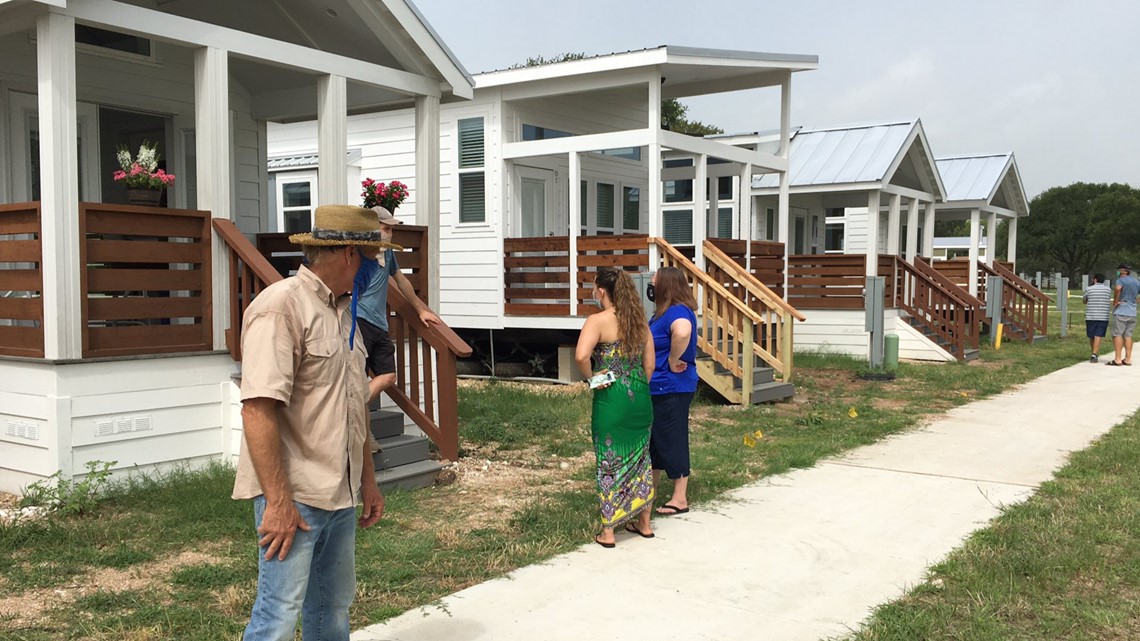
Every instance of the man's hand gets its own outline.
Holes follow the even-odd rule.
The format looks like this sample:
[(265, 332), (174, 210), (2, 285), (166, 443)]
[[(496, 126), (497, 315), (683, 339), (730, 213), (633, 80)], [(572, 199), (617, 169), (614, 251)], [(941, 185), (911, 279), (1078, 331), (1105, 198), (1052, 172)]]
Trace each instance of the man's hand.
[(262, 535), (259, 541), (259, 546), (268, 548), (264, 557), (267, 561), (272, 559), (274, 555), (278, 555), (278, 560), (284, 560), (290, 551), (297, 528), (309, 532), (310, 527), (301, 516), (292, 501), (283, 501), (276, 505), (267, 500), (266, 505), (258, 531)]
[(377, 485), (374, 483), (364, 483), (361, 489), (362, 511), (358, 523), (359, 527), (364, 528), (369, 528), (381, 519), (384, 510), (385, 500)]
[(425, 308), (419, 312), (419, 319), (425, 326), (430, 325), (442, 325), (442, 320), (431, 310)]

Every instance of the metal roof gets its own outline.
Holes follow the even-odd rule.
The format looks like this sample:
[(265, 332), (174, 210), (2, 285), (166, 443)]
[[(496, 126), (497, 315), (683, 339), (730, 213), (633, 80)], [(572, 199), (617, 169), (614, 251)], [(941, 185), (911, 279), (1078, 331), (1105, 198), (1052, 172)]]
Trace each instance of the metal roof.
[[(272, 172), (277, 171), (296, 170), (312, 168), (316, 168), (319, 163), (319, 155), (315, 153), (274, 157), (268, 159), (267, 164), (268, 171)], [(346, 155), (346, 163), (349, 164), (359, 163), (362, 157), (362, 151), (357, 148), (349, 149)]]
[[(955, 237), (934, 237), (933, 242), (934, 249), (943, 248), (949, 249), (952, 248), (970, 248), (970, 236), (957, 236)], [(979, 247), (984, 249), (987, 245), (987, 237), (983, 234), (979, 239)]]
[[(789, 183), (791, 187), (801, 186), (879, 182), (887, 178), (886, 174), (902, 150), (918, 121), (907, 121), (822, 129), (801, 129), (795, 133), (791, 141), (790, 152)], [(779, 186), (779, 174), (767, 174), (753, 178), (753, 189), (775, 188)]]
[[(818, 64), (818, 56), (814, 55), (773, 53), (666, 45), (651, 47), (584, 56), (579, 58), (529, 67), (519, 64), (509, 67), (483, 71), (475, 74), (475, 77), (527, 69), (556, 67), (560, 65), (571, 65), (576, 62), (605, 59), (614, 59), (616, 69), (625, 66), (623, 58), (648, 52), (660, 52), (667, 55), (760, 62), (778, 63), (813, 66)], [(631, 61), (638, 65), (643, 63), (635, 59)]]
[(988, 200), (1002, 180), (1012, 153), (937, 159), (936, 164), (947, 187), (947, 201), (966, 200)]

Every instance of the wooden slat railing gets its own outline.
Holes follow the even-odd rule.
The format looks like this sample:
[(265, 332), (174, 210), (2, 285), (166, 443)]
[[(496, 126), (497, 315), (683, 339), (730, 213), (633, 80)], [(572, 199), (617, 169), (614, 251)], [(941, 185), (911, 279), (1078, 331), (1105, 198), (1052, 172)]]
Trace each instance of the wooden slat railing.
[[(931, 261), (931, 266), (946, 277), (963, 290), (969, 292), (969, 259), (956, 258), (948, 260)], [(986, 275), (980, 268), (976, 274), (976, 297), (982, 301), (986, 300)]]
[(79, 214), (81, 304), (83, 358), (95, 357), (204, 351), (212, 350), (212, 290), (210, 213), (205, 211), (97, 203), (80, 203)]
[(662, 267), (671, 266), (682, 270), (691, 284), (699, 309), (700, 321), (697, 328), (697, 348), (734, 376), (741, 379), (742, 405), (750, 405), (755, 357), (760, 357), (777, 371), (784, 372), (785, 364), (755, 341), (754, 328), (765, 321), (761, 316), (728, 291), (663, 239), (651, 238), (658, 248)]
[(1002, 314), (1003, 323), (1011, 323), (1024, 332), (1026, 342), (1032, 342), (1035, 336), (1047, 336), (1047, 314), (1050, 301), (1049, 297), (1031, 284), (1018, 276), (1007, 267), (996, 261), (992, 267), (979, 260), (979, 274), (1003, 277)]
[(762, 321), (753, 331), (754, 341), (759, 345), (758, 354), (768, 363), (780, 363), (782, 367), (777, 369), (786, 383), (792, 380), (794, 357), (793, 326), (794, 320), (806, 321), (802, 314), (749, 272), (712, 241), (705, 240), (703, 246), (707, 275), (761, 317)]
[(42, 247), (41, 242), (41, 211), (39, 202), (0, 205), (0, 354), (38, 358), (44, 358)]
[[(785, 252), (785, 243), (769, 241), (751, 241), (751, 274), (755, 279), (764, 284), (782, 300), (784, 296)], [(714, 238), (706, 240), (743, 268), (746, 264), (746, 240)]]
[[(458, 460), (458, 424), (456, 358), (469, 356), (472, 349), (448, 326), (426, 326), (420, 321), (413, 304), (395, 287), (390, 287), (388, 295), (390, 318), (389, 335), (396, 344), (397, 364), (397, 382), (386, 393), (436, 445), (443, 457), (453, 461)], [(242, 315), (253, 297), (268, 285), (282, 279), (282, 275), (245, 237), (230, 220), (214, 219), (214, 226), (230, 250), (231, 290), (230, 312), (230, 328), (226, 330), (227, 343), (235, 360), (240, 360), (240, 336)], [(421, 228), (423, 237), (415, 244), (427, 256), (426, 228)], [(408, 238), (394, 236), (394, 242), (403, 241), (411, 245)], [(401, 266), (405, 264), (402, 253), (399, 258)], [(421, 299), (426, 293), (417, 292)]]
[(978, 333), (977, 314), (982, 305), (981, 301), (965, 292), (918, 258), (911, 264), (896, 255), (894, 271), (898, 275), (896, 289), (898, 307), (907, 312), (914, 323), (934, 337), (935, 341), (959, 360), (966, 359), (966, 349), (978, 347)]
[(816, 255), (788, 255), (788, 291), (785, 297), (788, 303), (798, 309), (865, 309), (864, 299), (866, 256), (857, 254), (820, 254)]
[[(556, 237), (512, 238), (504, 239), (504, 314), (511, 316), (566, 316), (570, 315), (571, 282), (570, 275), (569, 236)], [(596, 306), (584, 304), (591, 295), (591, 287), (598, 268), (608, 266), (621, 267), (629, 271), (648, 270), (648, 235), (628, 234), (617, 236), (584, 236), (577, 239), (577, 271), (573, 284), (573, 291), (578, 300), (578, 316), (585, 316), (599, 311)]]

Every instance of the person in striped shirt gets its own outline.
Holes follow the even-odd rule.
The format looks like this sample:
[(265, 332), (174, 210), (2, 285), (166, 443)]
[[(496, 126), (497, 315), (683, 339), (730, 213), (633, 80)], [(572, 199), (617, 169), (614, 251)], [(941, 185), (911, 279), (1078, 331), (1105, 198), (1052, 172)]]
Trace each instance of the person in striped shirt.
[(1096, 273), (1094, 277), (1094, 283), (1084, 291), (1082, 299), (1086, 306), (1085, 314), (1086, 332), (1090, 342), (1091, 355), (1088, 362), (1094, 363), (1098, 362), (1098, 356), (1101, 340), (1106, 334), (1109, 318), (1113, 293), (1105, 282), (1106, 278), (1103, 273)]

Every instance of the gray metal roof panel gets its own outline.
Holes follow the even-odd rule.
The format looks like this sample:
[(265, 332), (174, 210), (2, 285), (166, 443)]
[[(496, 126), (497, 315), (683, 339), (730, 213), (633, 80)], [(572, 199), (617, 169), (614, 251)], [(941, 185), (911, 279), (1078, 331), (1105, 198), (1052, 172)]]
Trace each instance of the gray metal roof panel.
[[(795, 134), (790, 144), (789, 182), (791, 186), (801, 186), (874, 182), (883, 180), (916, 125), (914, 121), (824, 129), (802, 129)], [(753, 180), (753, 188), (773, 188), (779, 186), (778, 174), (768, 174)]]
[(946, 187), (948, 201), (981, 200), (989, 200), (1005, 175), (1005, 170), (1009, 162), (1011, 154), (1004, 154), (936, 159), (936, 164)]

